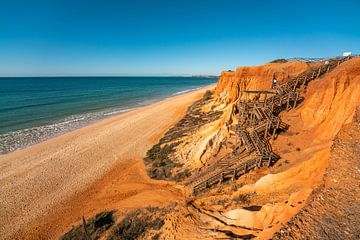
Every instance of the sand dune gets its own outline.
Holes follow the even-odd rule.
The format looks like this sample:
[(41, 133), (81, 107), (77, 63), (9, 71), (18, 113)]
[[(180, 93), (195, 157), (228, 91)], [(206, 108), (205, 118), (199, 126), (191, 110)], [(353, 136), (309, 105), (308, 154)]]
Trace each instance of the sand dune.
[(206, 91), (215, 86), (210, 86), (199, 90), (170, 98), (152, 105), (113, 117), (22, 150), (0, 157), (0, 218), (2, 222), (0, 229), (0, 238), (6, 239), (16, 237), (31, 239), (37, 238), (41, 235), (47, 238), (53, 238), (66, 230), (78, 221), (82, 215), (92, 214), (105, 209), (119, 205), (117, 209), (127, 209), (151, 204), (158, 205), (164, 202), (181, 198), (181, 193), (169, 183), (151, 180), (147, 177), (142, 160), (148, 148), (158, 140), (164, 132), (181, 118), (188, 107)]

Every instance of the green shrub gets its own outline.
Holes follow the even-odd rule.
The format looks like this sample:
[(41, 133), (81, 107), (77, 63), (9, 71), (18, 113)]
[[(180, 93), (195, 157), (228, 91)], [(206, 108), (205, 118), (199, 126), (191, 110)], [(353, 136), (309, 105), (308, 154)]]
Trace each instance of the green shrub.
[(289, 62), (285, 59), (276, 59), (270, 62), (271, 63), (285, 63)]
[(233, 201), (237, 204), (250, 204), (251, 195), (249, 194), (241, 194), (233, 198)]
[(207, 90), (203, 96), (202, 100), (205, 101), (210, 100), (212, 97), (212, 93), (213, 95), (212, 91), (208, 90)]

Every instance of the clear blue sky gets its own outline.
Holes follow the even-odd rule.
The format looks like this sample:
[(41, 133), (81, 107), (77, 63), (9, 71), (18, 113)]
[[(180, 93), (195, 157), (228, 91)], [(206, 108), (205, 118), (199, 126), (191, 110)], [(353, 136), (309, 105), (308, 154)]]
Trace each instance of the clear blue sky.
[(256, 65), (273, 59), (300, 56), (317, 57), (339, 55), (343, 51), (351, 51), (360, 54), (360, 0), (298, 1), (242, 0), (119, 0), (115, 1), (95, 0), (0, 0), (0, 76), (53, 75), (136, 75), (219, 74), (222, 69), (232, 69), (240, 65)]

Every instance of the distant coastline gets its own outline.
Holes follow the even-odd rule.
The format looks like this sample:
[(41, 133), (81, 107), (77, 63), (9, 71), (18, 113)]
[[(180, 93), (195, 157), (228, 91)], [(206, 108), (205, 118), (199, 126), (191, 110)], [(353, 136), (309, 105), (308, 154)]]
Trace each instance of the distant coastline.
[(193, 75), (190, 77), (197, 78), (218, 78), (221, 76), (215, 75)]

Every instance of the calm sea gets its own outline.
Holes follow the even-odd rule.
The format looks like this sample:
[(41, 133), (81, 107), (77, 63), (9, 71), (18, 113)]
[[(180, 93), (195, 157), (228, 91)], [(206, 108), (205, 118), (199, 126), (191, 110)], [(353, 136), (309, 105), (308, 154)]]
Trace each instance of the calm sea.
[(155, 102), (170, 96), (190, 91), (215, 82), (218, 79), (212, 78), (170, 77), (30, 77), (22, 78), (0, 78), (0, 155), (47, 139), (51, 137), (83, 126), (97, 120)]

